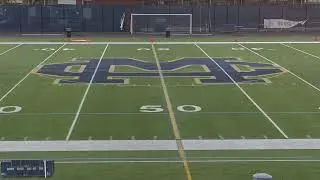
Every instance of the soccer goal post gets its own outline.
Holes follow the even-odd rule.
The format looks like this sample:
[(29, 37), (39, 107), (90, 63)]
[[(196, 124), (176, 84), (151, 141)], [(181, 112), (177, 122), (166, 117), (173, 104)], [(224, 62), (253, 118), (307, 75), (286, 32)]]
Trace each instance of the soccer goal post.
[(131, 14), (130, 30), (131, 34), (142, 33), (158, 34), (162, 34), (166, 32), (165, 31), (169, 30), (174, 34), (182, 34), (191, 35), (192, 33), (192, 14)]

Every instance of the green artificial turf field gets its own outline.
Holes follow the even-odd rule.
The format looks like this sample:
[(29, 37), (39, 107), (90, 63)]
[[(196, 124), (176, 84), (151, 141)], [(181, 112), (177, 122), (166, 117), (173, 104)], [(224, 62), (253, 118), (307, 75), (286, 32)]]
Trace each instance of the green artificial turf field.
[[(305, 149), (311, 149), (312, 142), (320, 137), (320, 56), (318, 43), (282, 43), (208, 42), (204, 43), (172, 42), (150, 43), (146, 42), (90, 43), (42, 43), (12, 43), (0, 43), (0, 145), (0, 159), (38, 158), (53, 159), (57, 161), (56, 174), (52, 179), (137, 179), (236, 180), (251, 179), (252, 174), (259, 172), (267, 172), (282, 180), (304, 179), (319, 180), (320, 155), (316, 152), (304, 150), (294, 151), (282, 151), (260, 150), (265, 148), (255, 146), (254, 142), (268, 142), (273, 149), (294, 149), (302, 146), (292, 143), (294, 139), (306, 140)], [(2, 150), (8, 141), (29, 152), (18, 153), (7, 144), (7, 150)], [(48, 143), (46, 149), (32, 147), (23, 142)], [(88, 149), (86, 153), (81, 144), (89, 144), (97, 141), (97, 149)], [(68, 142), (77, 143), (75, 147), (70, 145), (68, 150), (61, 150), (58, 146)], [(119, 146), (105, 145), (122, 139)], [(51, 151), (73, 151), (75, 152), (32, 152), (36, 151)]]

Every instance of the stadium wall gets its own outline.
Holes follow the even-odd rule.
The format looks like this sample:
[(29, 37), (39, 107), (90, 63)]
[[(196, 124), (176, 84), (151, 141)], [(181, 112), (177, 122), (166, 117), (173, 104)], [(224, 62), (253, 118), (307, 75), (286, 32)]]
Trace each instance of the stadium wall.
[[(267, 31), (263, 26), (264, 19), (280, 19), (292, 21), (305, 21), (307, 22), (294, 28), (282, 29), (274, 29), (274, 31), (320, 31), (320, 6), (311, 5), (295, 6), (278, 6), (266, 5), (262, 6), (248, 5), (241, 6), (205, 5), (181, 6), (160, 7), (131, 5), (89, 5), (85, 6), (79, 5), (65, 5), (43, 6), (11, 5), (0, 5), (0, 32), (16, 32), (20, 33), (37, 32), (64, 32), (66, 26), (71, 26), (73, 31), (78, 32), (114, 32), (129, 31), (130, 17), (130, 13), (163, 13), (167, 14), (180, 13), (189, 13), (193, 15), (193, 28), (194, 32), (223, 32), (244, 31), (248, 32), (255, 31)], [(126, 17), (123, 31), (120, 26), (121, 19), (125, 13)]]

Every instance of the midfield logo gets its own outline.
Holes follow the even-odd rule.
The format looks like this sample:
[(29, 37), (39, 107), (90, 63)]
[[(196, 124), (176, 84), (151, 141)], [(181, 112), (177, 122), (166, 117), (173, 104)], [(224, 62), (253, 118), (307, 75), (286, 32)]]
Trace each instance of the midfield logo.
[[(124, 84), (129, 83), (129, 79), (133, 77), (159, 77), (158, 67), (154, 61), (150, 62), (128, 58), (113, 58), (111, 59), (103, 59), (101, 62), (93, 81), (93, 83), (109, 84)], [(232, 84), (232, 82), (224, 72), (209, 58), (184, 58), (173, 61), (163, 62), (160, 63), (164, 78), (176, 77), (194, 78), (197, 83), (209, 84), (226, 83)], [(251, 62), (246, 62), (236, 58), (213, 58), (237, 83), (267, 83), (271, 82), (267, 79), (272, 75), (277, 75), (283, 72), (280, 68), (270, 64)], [(78, 60), (70, 62), (58, 64), (50, 64), (44, 65), (35, 71), (35, 73), (45, 75), (57, 77), (59, 78), (55, 82), (63, 84), (80, 83), (89, 83), (99, 62), (98, 58), (88, 60)], [(204, 70), (197, 72), (184, 72), (179, 70), (191, 66), (199, 66)], [(131, 67), (136, 72), (116, 72), (115, 69), (122, 66)]]

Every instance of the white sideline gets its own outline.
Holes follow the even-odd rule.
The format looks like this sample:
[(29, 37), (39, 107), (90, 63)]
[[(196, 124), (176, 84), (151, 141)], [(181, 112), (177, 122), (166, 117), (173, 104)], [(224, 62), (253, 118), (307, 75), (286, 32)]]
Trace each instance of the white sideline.
[(0, 52), (0, 56), (5, 54), (10, 51), (24, 44), (19, 44), (15, 46), (9, 49), (8, 49), (5, 51), (1, 53)]
[(290, 46), (286, 44), (281, 43), (281, 45), (282, 45), (295, 50), (302, 53), (306, 54), (315, 58), (320, 59), (320, 57), (305, 51), (294, 47)]
[[(198, 44), (239, 44), (237, 43), (246, 44), (283, 44), (281, 43), (288, 44), (319, 44), (320, 42), (320, 41), (218, 41), (214, 42), (196, 41), (176, 42), (172, 42), (166, 41), (168, 42), (154, 42), (154, 44), (179, 44), (184, 45), (197, 43)], [(33, 42), (28, 41), (24, 42), (20, 41), (20, 42), (11, 41), (13, 42), (0, 42), (0, 45), (12, 45), (16, 44), (37, 45), (50, 45), (69, 44), (92, 45), (107, 45), (107, 44), (111, 45), (115, 44), (116, 45), (140, 45), (150, 45), (150, 42), (122, 42), (71, 42), (49, 42), (45, 41)]]
[[(214, 157), (208, 157), (204, 158), (195, 156), (196, 157), (189, 157), (187, 162), (194, 163), (241, 163), (246, 162), (246, 163), (269, 162), (316, 162), (320, 162), (320, 159), (313, 157), (305, 157), (301, 156), (293, 157), (244, 157), (246, 156), (240, 157), (232, 157), (234, 156), (218, 158), (213, 156)], [(54, 160), (56, 164), (97, 164), (118, 163), (181, 163), (182, 161), (176, 158), (168, 157), (161, 158), (47, 158)], [(8, 159), (0, 159), (0, 161), (4, 161)]]
[(109, 45), (107, 44), (103, 51), (103, 52), (100, 58), (96, 68), (95, 69), (93, 74), (88, 85), (84, 94), (82, 98), (77, 111), (73, 121), (69, 129), (68, 133), (66, 137), (66, 140), (69, 140), (70, 137), (78, 120), (79, 116), (86, 98), (91, 86), (97, 72), (103, 58)]
[(195, 44), (203, 53), (221, 69), (224, 73), (239, 89), (251, 102), (268, 120), (285, 138), (289, 138), (285, 132), (278, 126), (264, 110), (258, 105), (240, 85), (224, 70), (215, 60), (204, 51), (201, 47), (196, 44)]
[(278, 64), (266, 57), (260, 54), (245, 46), (241, 44), (237, 44), (244, 48), (256, 55), (260, 57), (277, 66), (281, 68), (285, 71), (289, 73), (303, 82), (319, 92), (320, 92), (320, 88), (319, 88), (302, 78), (291, 71), (282, 66)]
[[(37, 152), (41, 151), (45, 152), (50, 151), (157, 151), (178, 150), (178, 148), (175, 140), (80, 140), (76, 141), (70, 140), (71, 141), (60, 140), (58, 141), (0, 141), (0, 152), (22, 152), (33, 151)], [(297, 150), (302, 150), (306, 149), (313, 150), (320, 150), (320, 139), (247, 139), (243, 140), (181, 140), (185, 151), (196, 150), (290, 150), (288, 149)]]
[[(18, 82), (5, 94), (0, 98), (0, 102), (4, 100), (2, 99), (4, 99), (17, 87), (31, 74), (33, 69), (27, 74)], [(41, 65), (47, 61), (48, 60), (62, 48), (67, 44), (64, 44), (61, 46), (46, 58), (35, 67), (37, 67)]]

